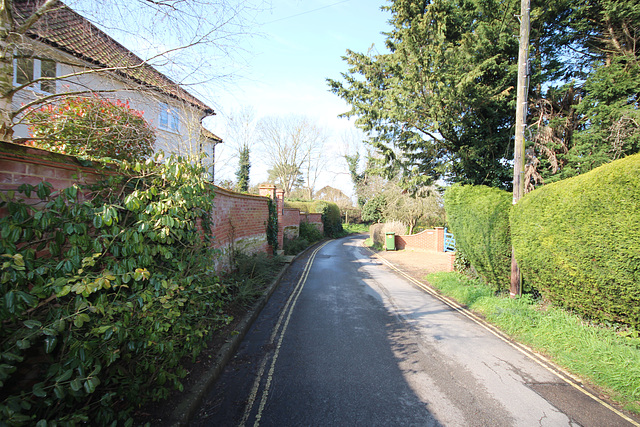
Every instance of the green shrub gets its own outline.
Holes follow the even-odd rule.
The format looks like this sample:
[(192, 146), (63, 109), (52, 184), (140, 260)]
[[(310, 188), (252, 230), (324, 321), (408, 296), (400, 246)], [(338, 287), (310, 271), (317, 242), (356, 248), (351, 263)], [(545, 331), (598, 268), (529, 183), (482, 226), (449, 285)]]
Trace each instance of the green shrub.
[(333, 238), (341, 237), (344, 234), (342, 224), (340, 210), (336, 203), (323, 201), (315, 202), (316, 209), (321, 210), (324, 232), (325, 236)]
[(309, 243), (314, 243), (322, 239), (323, 235), (316, 225), (306, 222), (301, 222), (299, 228), (299, 237), (306, 239)]
[(340, 237), (343, 235), (343, 231), (340, 210), (338, 206), (334, 202), (320, 201), (307, 202), (297, 201), (285, 201), (285, 207), (298, 209), (302, 212), (309, 213), (318, 213), (322, 214), (323, 227), (325, 236), (333, 238)]
[(186, 373), (180, 361), (185, 356), (194, 357), (203, 347), (213, 330), (229, 321), (221, 310), (226, 290), (209, 269), (216, 254), (209, 246), (210, 237), (198, 231), (199, 223), (208, 231), (214, 193), (198, 168), (178, 159), (169, 158), (162, 166), (150, 162), (125, 165), (124, 175), (110, 175), (107, 180), (88, 189), (72, 187), (51, 195), (50, 185), (42, 183), (35, 187), (23, 185), (20, 190), (28, 196), (34, 192), (44, 201), (38, 210), (16, 199), (0, 203), (8, 212), (0, 221), (0, 302), (0, 419), (9, 425), (35, 425), (42, 420), (73, 424), (88, 422), (102, 426), (129, 417), (133, 409), (148, 401), (165, 398), (172, 388), (182, 389), (180, 380)]
[(284, 239), (283, 249), (286, 255), (296, 255), (304, 250), (310, 246), (310, 242), (304, 238), (299, 237), (292, 239)]
[(156, 136), (154, 131), (142, 116), (142, 112), (130, 108), (128, 102), (102, 99), (97, 97), (63, 97), (55, 104), (49, 104), (32, 111), (27, 115), (33, 139), (32, 144), (40, 148), (75, 156), (106, 157), (133, 161), (145, 159), (152, 154)]
[(640, 326), (640, 155), (634, 155), (600, 167), (582, 175), (544, 186), (526, 195), (513, 209), (511, 216), (512, 239), (516, 255), (525, 279), (535, 285), (547, 299), (595, 319), (627, 323), (635, 327)]
[(482, 278), (496, 291), (508, 289), (510, 279), (511, 245), (509, 231), (509, 210), (511, 206), (512, 194), (502, 190), (484, 186), (454, 185), (445, 192), (444, 198), (448, 224), (456, 239), (456, 245), (463, 253), (478, 274)]

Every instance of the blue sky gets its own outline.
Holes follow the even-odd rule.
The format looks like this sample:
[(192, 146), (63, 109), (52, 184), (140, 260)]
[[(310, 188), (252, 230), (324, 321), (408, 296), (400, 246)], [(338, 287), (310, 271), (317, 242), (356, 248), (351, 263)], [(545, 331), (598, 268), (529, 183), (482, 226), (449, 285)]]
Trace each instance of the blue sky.
[[(348, 49), (358, 52), (366, 52), (374, 43), (380, 52), (384, 50), (384, 36), (380, 33), (388, 30), (389, 13), (379, 10), (386, 0), (273, 0), (270, 7), (258, 17), (260, 25), (255, 27), (256, 35), (246, 40), (243, 46), (245, 63), (242, 71), (230, 82), (222, 86), (216, 85), (215, 93), (209, 100), (219, 114), (206, 125), (225, 139), (224, 121), (226, 116), (244, 106), (252, 106), (259, 116), (296, 114), (309, 116), (328, 131), (331, 137), (327, 155), (336, 157), (317, 189), (325, 185), (332, 185), (352, 194), (350, 180), (346, 173), (346, 167), (338, 157), (341, 134), (353, 125), (348, 119), (337, 119), (337, 115), (348, 110), (348, 106), (339, 98), (327, 90), (326, 78), (340, 79), (340, 73), (347, 70), (346, 64), (341, 58)], [(219, 161), (216, 171), (217, 177), (231, 179), (238, 163), (230, 157), (230, 148), (218, 146)], [(252, 185), (266, 179), (266, 166), (262, 163), (257, 150), (252, 158)]]

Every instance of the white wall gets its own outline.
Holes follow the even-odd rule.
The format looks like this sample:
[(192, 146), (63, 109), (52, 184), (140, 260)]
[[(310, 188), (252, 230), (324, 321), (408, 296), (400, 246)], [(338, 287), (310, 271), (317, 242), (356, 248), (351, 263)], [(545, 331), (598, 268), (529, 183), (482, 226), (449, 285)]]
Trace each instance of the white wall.
[[(129, 102), (130, 107), (143, 112), (143, 116), (155, 130), (157, 137), (155, 147), (156, 151), (162, 151), (166, 153), (174, 153), (183, 157), (196, 158), (201, 151), (208, 154), (203, 163), (210, 170), (213, 164), (213, 144), (209, 142), (200, 143), (200, 121), (205, 114), (199, 109), (156, 91), (143, 88), (125, 80), (121, 77), (110, 73), (92, 73), (62, 79), (57, 81), (57, 93), (62, 93), (89, 89), (100, 92), (99, 96), (110, 99), (116, 99)], [(72, 56), (53, 49), (41, 43), (33, 42), (33, 50), (57, 62), (57, 76), (63, 76), (91, 69), (83, 63)], [(180, 119), (178, 132), (159, 128), (161, 103), (167, 104), (176, 110)], [(18, 91), (13, 100), (14, 109), (46, 94), (36, 88)], [(24, 124), (17, 124), (14, 128), (14, 138), (24, 138), (29, 136), (28, 126)], [(69, 63), (78, 64), (73, 66)]]

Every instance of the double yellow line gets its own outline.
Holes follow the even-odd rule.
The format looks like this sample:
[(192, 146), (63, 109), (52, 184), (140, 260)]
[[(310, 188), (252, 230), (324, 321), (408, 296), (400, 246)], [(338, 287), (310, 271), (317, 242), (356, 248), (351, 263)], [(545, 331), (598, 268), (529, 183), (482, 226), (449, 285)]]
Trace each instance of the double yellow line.
[[(425, 291), (434, 297), (482, 327), (550, 372), (574, 388), (635, 426), (640, 427), (640, 424), (598, 397), (583, 388), (580, 380), (568, 372), (556, 365), (551, 361), (543, 356), (538, 354), (528, 347), (523, 344), (513, 341), (501, 331), (493, 325), (485, 321), (466, 308), (457, 303), (457, 302), (438, 293), (432, 288), (412, 277), (382, 257), (375, 255), (390, 268), (405, 278), (420, 289)], [(368, 248), (371, 253), (376, 254)]]
[[(254, 427), (259, 426), (262, 414), (267, 401), (276, 363), (285, 334), (294, 308), (305, 284), (317, 253), (330, 241), (326, 241), (315, 249), (310, 256), (300, 277), (293, 291), (289, 297), (281, 313), (269, 339), (269, 345), (273, 345), (277, 341), (269, 369), (266, 375), (266, 382), (262, 391), (256, 416), (255, 418)], [(262, 360), (248, 400), (240, 426), (245, 426), (257, 400), (260, 386), (263, 382), (265, 372), (269, 359), (269, 353)]]

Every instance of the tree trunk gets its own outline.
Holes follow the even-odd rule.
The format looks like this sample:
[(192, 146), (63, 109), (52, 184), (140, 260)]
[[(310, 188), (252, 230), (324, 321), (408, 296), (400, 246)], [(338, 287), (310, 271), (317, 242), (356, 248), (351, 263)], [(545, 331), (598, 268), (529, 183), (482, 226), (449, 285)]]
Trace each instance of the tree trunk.
[(0, 140), (7, 142), (12, 141), (13, 131), (12, 111), (13, 91), (13, 54), (14, 44), (10, 42), (12, 22), (11, 15), (11, 2), (8, 0), (0, 0)]

